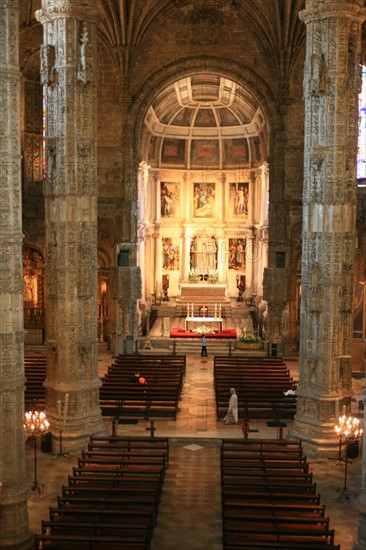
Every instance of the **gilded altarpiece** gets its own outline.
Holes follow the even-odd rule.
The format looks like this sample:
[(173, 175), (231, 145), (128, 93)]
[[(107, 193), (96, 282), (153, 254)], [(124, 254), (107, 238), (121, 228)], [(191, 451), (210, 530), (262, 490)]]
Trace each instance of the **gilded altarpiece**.
[(23, 107), (24, 111), (24, 128), (22, 136), (23, 161), (24, 175), (26, 181), (34, 182), (38, 182), (42, 180), (42, 113), (42, 88), (39, 82), (26, 80), (23, 85), (24, 103)]

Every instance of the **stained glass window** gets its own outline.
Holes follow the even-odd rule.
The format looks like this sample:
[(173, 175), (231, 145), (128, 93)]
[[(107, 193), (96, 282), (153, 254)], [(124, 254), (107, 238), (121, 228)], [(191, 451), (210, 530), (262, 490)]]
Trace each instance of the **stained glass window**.
[(361, 92), (359, 96), (359, 132), (358, 143), (357, 166), (357, 179), (366, 179), (366, 66), (362, 66), (362, 87)]

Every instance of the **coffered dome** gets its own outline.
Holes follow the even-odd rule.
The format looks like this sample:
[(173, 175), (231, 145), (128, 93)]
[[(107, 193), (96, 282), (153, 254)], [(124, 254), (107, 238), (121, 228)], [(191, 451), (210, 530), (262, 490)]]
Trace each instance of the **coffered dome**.
[(198, 167), (204, 165), (218, 166), (243, 164), (253, 166), (263, 161), (266, 156), (267, 136), (265, 121), (260, 107), (245, 89), (229, 79), (211, 74), (200, 74), (184, 78), (167, 87), (157, 95), (148, 110), (145, 119), (148, 153), (148, 163), (160, 166)]

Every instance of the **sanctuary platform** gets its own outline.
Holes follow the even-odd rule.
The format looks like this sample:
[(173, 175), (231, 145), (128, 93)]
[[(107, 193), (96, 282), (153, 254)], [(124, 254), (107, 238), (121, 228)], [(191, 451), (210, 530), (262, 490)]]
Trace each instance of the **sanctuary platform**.
[[(202, 334), (197, 332), (187, 331), (182, 328), (173, 327), (170, 331), (170, 338), (201, 338)], [(213, 332), (205, 333), (206, 338), (219, 339), (236, 339), (236, 330), (231, 328), (227, 328), (229, 329), (224, 329), (220, 332)]]

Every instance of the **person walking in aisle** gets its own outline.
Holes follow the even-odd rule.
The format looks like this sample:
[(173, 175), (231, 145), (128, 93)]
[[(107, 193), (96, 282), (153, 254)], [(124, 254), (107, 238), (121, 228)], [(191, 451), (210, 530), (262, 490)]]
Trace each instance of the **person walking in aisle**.
[(238, 399), (235, 388), (231, 388), (230, 390), (230, 394), (231, 394), (229, 402), (228, 411), (224, 419), (224, 424), (238, 424)]
[(205, 334), (202, 334), (201, 343), (201, 356), (208, 356), (207, 353), (207, 347), (206, 338)]

